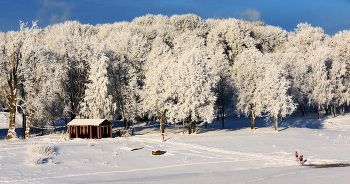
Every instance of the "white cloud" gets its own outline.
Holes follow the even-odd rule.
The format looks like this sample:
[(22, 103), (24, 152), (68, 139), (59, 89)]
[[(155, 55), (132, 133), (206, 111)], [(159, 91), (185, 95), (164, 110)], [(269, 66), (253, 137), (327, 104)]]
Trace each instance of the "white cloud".
[(69, 16), (71, 12), (71, 10), (74, 6), (74, 4), (72, 3), (61, 2), (53, 0), (40, 0), (40, 2), (42, 5), (42, 6), (37, 13), (38, 17), (39, 20), (44, 22), (49, 21), (50, 24), (52, 24), (69, 20)]
[(239, 16), (239, 18), (249, 21), (258, 21), (262, 20), (260, 19), (261, 15), (260, 12), (252, 9), (247, 9), (244, 11), (235, 11), (235, 13), (234, 14)]

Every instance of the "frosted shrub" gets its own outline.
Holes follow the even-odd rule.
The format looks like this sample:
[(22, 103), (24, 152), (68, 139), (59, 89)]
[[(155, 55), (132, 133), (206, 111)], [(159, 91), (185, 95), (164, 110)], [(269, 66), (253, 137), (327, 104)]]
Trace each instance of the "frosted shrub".
[(25, 164), (31, 165), (35, 165), (42, 164), (43, 162), (43, 161), (42, 157), (38, 156), (30, 156), (32, 157), (27, 157), (25, 161)]
[(29, 147), (27, 151), (29, 155), (30, 156), (26, 158), (25, 163), (26, 164), (30, 165), (34, 165), (43, 164), (48, 162), (50, 163), (54, 163), (53, 159), (52, 161), (52, 156), (56, 156), (57, 154), (54, 148), (48, 145), (34, 145), (30, 147)]
[(33, 146), (28, 149), (28, 153), (34, 156), (55, 156), (56, 154), (55, 149), (53, 147), (46, 145), (37, 145)]

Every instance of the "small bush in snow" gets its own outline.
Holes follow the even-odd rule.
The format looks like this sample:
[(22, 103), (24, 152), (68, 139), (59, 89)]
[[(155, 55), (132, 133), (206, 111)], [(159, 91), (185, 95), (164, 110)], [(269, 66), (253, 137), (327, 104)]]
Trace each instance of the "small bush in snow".
[(55, 149), (53, 147), (46, 145), (35, 145), (33, 146), (28, 149), (28, 153), (35, 156), (55, 156), (56, 154)]
[(25, 161), (25, 164), (31, 165), (35, 165), (42, 164), (43, 162), (43, 158), (39, 156), (30, 156), (32, 157), (27, 157)]
[(29, 147), (27, 151), (28, 152), (30, 156), (26, 158), (25, 163), (29, 165), (35, 165), (47, 163), (54, 163), (54, 162), (51, 157), (52, 156), (56, 156), (57, 154), (55, 150), (56, 149), (52, 147), (47, 145), (34, 145), (30, 147)]

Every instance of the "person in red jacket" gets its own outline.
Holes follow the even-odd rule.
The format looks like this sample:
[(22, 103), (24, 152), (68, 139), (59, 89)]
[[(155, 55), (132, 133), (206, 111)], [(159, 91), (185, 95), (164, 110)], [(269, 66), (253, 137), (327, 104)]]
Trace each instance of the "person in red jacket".
[(299, 158), (300, 163), (303, 164), (304, 164), (303, 160), (303, 156), (302, 154)]
[(296, 160), (298, 160), (298, 152), (296, 150), (295, 155)]

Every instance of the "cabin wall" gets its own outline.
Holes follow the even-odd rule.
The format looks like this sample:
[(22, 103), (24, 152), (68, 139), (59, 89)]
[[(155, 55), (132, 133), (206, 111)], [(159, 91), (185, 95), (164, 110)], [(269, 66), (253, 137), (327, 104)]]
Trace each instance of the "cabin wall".
[(112, 137), (112, 128), (113, 124), (108, 124), (110, 125), (98, 126), (92, 126), (82, 125), (68, 126), (69, 138), (82, 138), (95, 139), (108, 138)]

